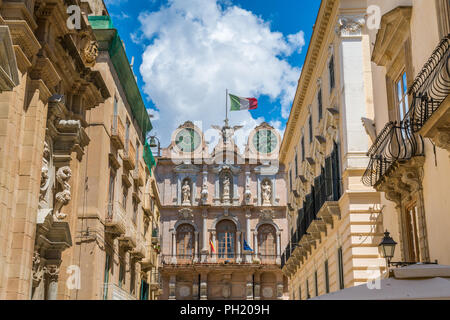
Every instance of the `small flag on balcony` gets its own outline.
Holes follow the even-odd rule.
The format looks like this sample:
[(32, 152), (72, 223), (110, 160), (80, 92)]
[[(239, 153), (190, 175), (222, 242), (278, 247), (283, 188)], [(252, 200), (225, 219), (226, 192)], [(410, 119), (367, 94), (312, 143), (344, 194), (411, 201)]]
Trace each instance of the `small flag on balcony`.
[(253, 252), (253, 250), (248, 244), (246, 240), (244, 240), (244, 249), (245, 251), (249, 251)]
[(210, 240), (210, 244), (211, 250), (212, 253), (216, 253), (216, 250), (214, 245), (212, 241), (213, 240)]

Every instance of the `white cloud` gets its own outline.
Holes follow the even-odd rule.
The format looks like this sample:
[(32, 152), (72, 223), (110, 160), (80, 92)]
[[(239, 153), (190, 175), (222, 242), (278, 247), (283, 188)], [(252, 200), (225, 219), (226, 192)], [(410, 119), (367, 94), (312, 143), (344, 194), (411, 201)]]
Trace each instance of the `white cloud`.
[[(133, 37), (134, 41), (147, 41), (140, 70), (145, 83), (144, 92), (149, 95), (159, 111), (159, 119), (152, 122), (165, 147), (169, 144), (172, 131), (186, 120), (202, 121), (204, 131), (208, 130), (212, 124), (222, 124), (225, 117), (225, 88), (229, 89), (231, 93), (245, 97), (266, 95), (281, 102), (280, 112), (284, 119), (288, 117), (300, 73), (300, 69), (290, 65), (284, 58), (301, 49), (304, 44), (303, 32), (285, 37), (282, 33), (271, 31), (269, 24), (251, 12), (235, 6), (225, 6), (223, 0), (218, 4), (217, 0), (172, 0), (165, 6), (161, 7), (159, 11), (142, 13), (139, 17), (141, 24), (141, 34)], [(242, 148), (249, 131), (265, 119), (253, 119), (249, 111), (229, 112), (231, 125), (242, 124), (244, 128), (239, 136), (245, 135), (244, 139), (239, 137), (238, 145)], [(267, 107), (260, 104), (259, 108)]]

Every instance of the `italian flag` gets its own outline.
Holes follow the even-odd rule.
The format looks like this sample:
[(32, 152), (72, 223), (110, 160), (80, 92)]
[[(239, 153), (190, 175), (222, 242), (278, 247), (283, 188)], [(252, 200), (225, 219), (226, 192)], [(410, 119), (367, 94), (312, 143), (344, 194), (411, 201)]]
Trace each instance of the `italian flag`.
[(231, 104), (231, 111), (250, 110), (256, 109), (258, 106), (258, 102), (256, 98), (246, 98), (240, 97), (230, 94), (229, 93)]

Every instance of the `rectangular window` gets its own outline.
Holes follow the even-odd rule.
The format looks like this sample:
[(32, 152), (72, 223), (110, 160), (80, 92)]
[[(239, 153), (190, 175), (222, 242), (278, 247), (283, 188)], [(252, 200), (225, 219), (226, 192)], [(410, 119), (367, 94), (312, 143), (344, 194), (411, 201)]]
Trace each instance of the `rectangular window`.
[(408, 239), (408, 253), (410, 261), (415, 261), (420, 262), (420, 252), (418, 226), (418, 210), (415, 203), (410, 205), (406, 208), (406, 235)]
[(106, 300), (107, 300), (108, 296), (108, 288), (110, 269), (110, 256), (107, 252), (106, 254), (105, 264), (104, 277), (104, 286), (103, 299)]
[(318, 94), (318, 121), (320, 121), (321, 120), (323, 115), (322, 113), (323, 113), (322, 96), (322, 90), (320, 87)]
[(344, 279), (343, 260), (343, 253), (342, 248), (341, 246), (338, 250), (338, 269), (339, 283), (339, 287), (341, 290), (344, 289)]
[(326, 260), (324, 264), (325, 280), (325, 287), (326, 293), (328, 293), (330, 292), (329, 277), (329, 273), (328, 260)]
[(123, 192), (122, 205), (125, 210), (127, 206), (128, 192), (128, 188), (124, 186), (123, 188)]
[(328, 68), (329, 68), (330, 86), (330, 93), (332, 90), (335, 86), (335, 82), (334, 65), (334, 56), (332, 56), (329, 63)]
[(306, 287), (307, 295), (307, 299), (310, 299), (311, 298), (309, 290), (309, 283), (307, 278), (306, 283)]
[(127, 118), (126, 120), (126, 124), (125, 141), (125, 151), (128, 152), (129, 141), (130, 122)]
[(309, 118), (309, 142), (312, 143), (313, 139), (313, 134), (312, 119), (312, 114)]
[(292, 169), (290, 169), (289, 172), (289, 177), (290, 191), (292, 191)]
[(399, 78), (396, 83), (396, 91), (397, 95), (396, 99), (396, 103), (399, 114), (399, 121), (403, 120), (405, 116), (409, 109), (408, 101), (408, 97), (407, 90), (408, 92), (407, 81), (406, 72), (403, 72), (401, 76)]
[(305, 161), (305, 148), (304, 135), (301, 140), (302, 157), (302, 161)]
[(295, 177), (298, 177), (298, 157), (297, 152), (296, 150), (295, 159)]
[(115, 184), (115, 173), (112, 169), (110, 172), (109, 184), (108, 197), (108, 217), (111, 218), (113, 213), (114, 194)]
[(136, 160), (135, 164), (137, 169), (139, 164), (138, 161), (139, 163), (140, 153), (139, 155), (140, 149), (140, 144), (138, 140), (136, 139)]
[(114, 111), (114, 116), (117, 116), (118, 114), (118, 101), (117, 97), (114, 97), (114, 108), (113, 113)]
[(318, 275), (316, 270), (314, 274), (315, 286), (315, 296), (317, 297), (319, 295), (318, 288)]
[(138, 209), (138, 205), (137, 201), (136, 201), (133, 196), (133, 215), (132, 220), (135, 225), (136, 225), (137, 219)]
[(299, 296), (299, 300), (302, 300), (302, 295), (301, 286), (299, 286), (298, 292)]
[(121, 255), (119, 258), (120, 259), (119, 274), (119, 281), (118, 285), (121, 289), (125, 282), (125, 267), (124, 263), (123, 258)]

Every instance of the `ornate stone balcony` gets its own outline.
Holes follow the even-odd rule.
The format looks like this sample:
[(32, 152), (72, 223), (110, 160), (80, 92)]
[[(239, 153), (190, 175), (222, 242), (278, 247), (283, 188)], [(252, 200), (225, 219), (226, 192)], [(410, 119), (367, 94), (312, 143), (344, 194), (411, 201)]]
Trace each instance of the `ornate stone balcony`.
[(152, 291), (162, 289), (162, 283), (161, 274), (157, 271), (152, 271), (150, 275), (150, 288)]
[(413, 133), (408, 114), (403, 121), (399, 123), (395, 122), (389, 122), (378, 136), (375, 142), (369, 150), (368, 155), (370, 158), (369, 164), (362, 178), (363, 183), (367, 186), (372, 186), (378, 191), (385, 192), (388, 199), (397, 202), (405, 195), (411, 192), (415, 186), (420, 181), (421, 173), (420, 169), (423, 165), (424, 159), (424, 144), (421, 136)]
[(129, 170), (131, 170), (135, 168), (136, 163), (136, 150), (134, 146), (131, 141), (128, 141), (128, 143), (125, 147), (123, 160), (124, 164), (125, 167)]
[(145, 182), (145, 168), (141, 161), (139, 161), (138, 164), (134, 170), (133, 175), (133, 179), (137, 182), (139, 186), (144, 186)]
[(117, 148), (118, 149), (122, 149), (124, 148), (125, 140), (125, 128), (121, 119), (118, 115), (113, 115), (112, 117), (111, 130), (111, 139)]
[(154, 267), (158, 267), (158, 253), (155, 251), (151, 245), (145, 245), (145, 249), (146, 255), (141, 261), (141, 267), (142, 271), (147, 271)]
[(108, 205), (108, 212), (107, 216), (105, 220), (105, 226), (112, 232), (118, 235), (123, 235), (126, 231), (126, 221), (125, 217), (126, 215), (124, 210), (121, 204), (117, 201)]
[(126, 230), (125, 234), (120, 237), (119, 239), (122, 245), (126, 247), (131, 249), (136, 248), (137, 242), (136, 229), (134, 223), (130, 220), (129, 220), (126, 225)]
[(447, 35), (439, 44), (416, 78), (413, 84), (409, 90), (409, 94), (413, 96), (413, 100), (410, 114), (413, 131), (420, 134), (424, 137), (430, 138), (439, 147), (446, 149), (450, 152), (450, 100), (449, 96), (450, 90), (450, 35)]
[(104, 297), (108, 300), (138, 300), (133, 296), (122, 288), (114, 284), (110, 283), (105, 283), (103, 288), (104, 292)]
[(136, 244), (135, 248), (131, 251), (131, 255), (135, 258), (140, 260), (144, 258), (146, 255), (146, 251), (145, 240), (143, 236), (139, 233), (137, 233), (136, 238)]

